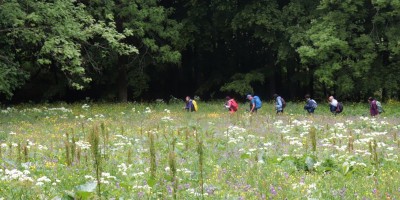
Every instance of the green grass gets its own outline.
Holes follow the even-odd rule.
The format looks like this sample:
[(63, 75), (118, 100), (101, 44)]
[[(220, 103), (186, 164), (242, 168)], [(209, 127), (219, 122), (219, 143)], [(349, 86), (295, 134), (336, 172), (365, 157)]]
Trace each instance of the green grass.
[[(361, 199), (396, 199), (400, 198), (399, 149), (398, 131), (399, 102), (390, 102), (383, 105), (386, 112), (379, 117), (369, 118), (368, 104), (344, 103), (344, 113), (337, 116), (331, 115), (327, 104), (319, 104), (315, 115), (307, 115), (303, 109), (303, 103), (288, 102), (284, 115), (276, 116), (272, 103), (264, 103), (263, 107), (257, 114), (251, 115), (245, 112), (248, 104), (241, 104), (238, 113), (231, 115), (223, 108), (223, 102), (199, 102), (199, 112), (187, 113), (182, 108), (184, 104), (91, 104), (65, 104), (19, 105), (0, 112), (0, 141), (1, 145), (0, 164), (0, 199), (57, 199), (61, 198), (104, 199), (120, 198), (125, 199), (173, 199), (175, 194), (177, 199)], [(100, 160), (96, 166), (93, 148), (83, 146), (93, 143), (95, 136), (98, 132)], [(203, 181), (201, 177), (198, 145), (203, 144)], [(316, 141), (316, 151), (312, 151), (311, 127), (315, 127)], [(150, 153), (149, 135), (154, 134), (154, 154)], [(156, 169), (151, 170), (151, 159), (155, 157)], [(96, 167), (103, 173), (96, 179)], [(201, 195), (201, 182), (205, 191)], [(176, 167), (176, 174), (170, 169)], [(171, 161), (171, 151), (175, 157)], [(152, 111), (146, 113), (147, 107)]]

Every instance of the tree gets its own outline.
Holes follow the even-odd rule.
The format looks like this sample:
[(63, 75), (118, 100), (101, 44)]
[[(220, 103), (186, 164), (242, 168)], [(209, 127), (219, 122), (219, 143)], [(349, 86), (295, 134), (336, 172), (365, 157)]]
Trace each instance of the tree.
[(78, 90), (83, 89), (84, 85), (90, 82), (91, 78), (87, 76), (84, 62), (82, 54), (82, 45), (87, 43), (95, 37), (99, 37), (105, 40), (109, 47), (121, 54), (131, 54), (137, 52), (135, 47), (119, 42), (126, 37), (130, 33), (117, 33), (114, 22), (97, 21), (87, 12), (83, 4), (72, 1), (62, 0), (51, 2), (20, 0), (9, 0), (11, 1), (0, 2), (0, 30), (1, 34), (0, 42), (2, 47), (0, 51), (0, 64), (5, 68), (2, 68), (0, 77), (1, 81), (0, 91), (10, 97), (15, 89), (23, 85), (25, 80), (34, 74), (45, 72), (49, 73), (54, 72), (55, 76), (61, 76), (60, 78), (67, 80), (68, 85)]
[[(84, 3), (90, 8), (90, 12), (100, 20), (106, 16), (112, 16), (115, 21), (117, 30), (121, 34), (129, 33), (129, 36), (123, 39), (124, 42), (138, 48), (138, 53), (133, 55), (132, 54), (126, 55), (111, 51), (102, 59), (96, 60), (101, 63), (100, 69), (95, 73), (98, 73), (96, 77), (97, 84), (104, 84), (112, 87), (111, 92), (116, 91), (116, 95), (119, 101), (127, 101), (128, 97), (135, 98), (139, 97), (142, 93), (148, 89), (149, 78), (146, 72), (148, 68), (152, 67), (156, 68), (166, 66), (165, 63), (171, 63), (176, 65), (180, 62), (181, 56), (179, 50), (182, 46), (179, 35), (181, 26), (177, 21), (171, 18), (174, 10), (163, 6), (162, 1), (152, 0), (123, 0), (119, 1), (85, 1)], [(96, 49), (92, 49), (89, 51), (96, 51)], [(102, 41), (96, 41), (101, 44)]]

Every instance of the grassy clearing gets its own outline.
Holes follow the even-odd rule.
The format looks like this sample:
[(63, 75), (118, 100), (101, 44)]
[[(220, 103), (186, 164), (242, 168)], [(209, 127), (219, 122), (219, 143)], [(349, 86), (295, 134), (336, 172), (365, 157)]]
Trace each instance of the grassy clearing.
[(63, 198), (90, 199), (111, 198), (134, 199), (270, 199), (396, 199), (400, 197), (399, 148), (398, 132), (400, 127), (398, 105), (395, 101), (385, 105), (386, 112), (381, 116), (372, 119), (368, 117), (368, 106), (364, 104), (346, 104), (344, 113), (335, 117), (330, 114), (327, 105), (319, 105), (315, 115), (306, 115), (302, 108), (304, 104), (288, 103), (284, 116), (275, 116), (272, 104), (265, 104), (258, 114), (251, 116), (244, 111), (247, 105), (240, 105), (241, 111), (231, 116), (224, 108), (221, 102), (200, 103), (200, 111), (196, 113), (187, 113), (182, 110), (182, 104), (81, 104), (68, 105), (58, 104), (27, 106), (23, 105), (1, 110), (0, 118), (1, 122), (0, 137), (0, 199), (58, 199)]

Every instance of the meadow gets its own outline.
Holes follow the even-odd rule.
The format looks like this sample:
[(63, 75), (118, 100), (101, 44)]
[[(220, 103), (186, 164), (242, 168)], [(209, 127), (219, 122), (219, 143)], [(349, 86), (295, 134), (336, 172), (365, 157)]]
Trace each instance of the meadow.
[(400, 199), (400, 161), (398, 157), (400, 145), (399, 135), (400, 123), (400, 103), (392, 102), (383, 105), (386, 112), (375, 118), (368, 117), (368, 104), (358, 103), (346, 103), (342, 114), (335, 116), (329, 113), (328, 105), (320, 104), (314, 115), (307, 115), (303, 108), (303, 103), (288, 103), (284, 115), (275, 115), (272, 103), (265, 103), (259, 113), (251, 115), (245, 112), (248, 104), (241, 104), (238, 112), (232, 115), (223, 107), (223, 102), (199, 102), (199, 112), (189, 114), (182, 109), (183, 103), (160, 103), (142, 104), (138, 103), (114, 104), (83, 102), (74, 104), (62, 104), (19, 105), (12, 107), (4, 107), (0, 112), (0, 199), (239, 199)]

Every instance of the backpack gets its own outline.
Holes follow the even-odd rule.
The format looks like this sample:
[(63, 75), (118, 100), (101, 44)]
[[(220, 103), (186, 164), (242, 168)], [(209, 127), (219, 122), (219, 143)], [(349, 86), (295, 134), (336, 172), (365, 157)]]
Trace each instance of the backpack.
[(384, 112), (384, 110), (381, 103), (378, 101), (376, 101), (377, 108), (380, 115), (382, 112)]
[(258, 109), (262, 107), (262, 103), (259, 97), (257, 96), (252, 97), (254, 98), (255, 102), (255, 107)]
[(282, 108), (285, 108), (286, 106), (286, 100), (285, 102), (284, 98), (280, 97), (281, 98)]
[(309, 100), (313, 103), (313, 107), (314, 109), (318, 107), (316, 106), (318, 106), (316, 101), (313, 99)]
[(194, 109), (194, 111), (198, 111), (198, 106), (196, 101), (194, 100), (192, 100), (192, 104)]
[(233, 99), (231, 99), (230, 102), (231, 102), (231, 106), (232, 110), (237, 111), (238, 110), (238, 106), (237, 102)]
[(343, 104), (339, 102), (338, 102), (336, 110), (336, 113), (341, 113), (343, 110)]

